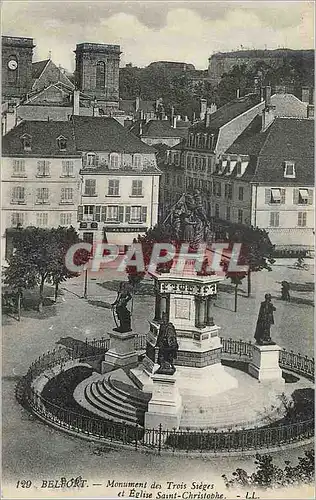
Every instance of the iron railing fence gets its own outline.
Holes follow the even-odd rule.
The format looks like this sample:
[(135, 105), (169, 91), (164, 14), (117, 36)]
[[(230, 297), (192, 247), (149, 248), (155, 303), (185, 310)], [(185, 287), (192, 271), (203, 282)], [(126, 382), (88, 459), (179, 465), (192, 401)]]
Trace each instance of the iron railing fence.
[[(155, 429), (147, 429), (141, 426), (133, 426), (123, 422), (94, 417), (88, 414), (77, 413), (70, 409), (61, 407), (42, 397), (32, 386), (33, 380), (47, 370), (58, 366), (61, 371), (68, 361), (79, 359), (81, 362), (90, 358), (83, 355), (92, 353), (89, 349), (74, 350), (70, 351), (60, 347), (41, 356), (31, 364), (27, 373), (20, 381), (16, 389), (16, 396), (20, 402), (26, 403), (33, 412), (46, 421), (60, 428), (97, 439), (104, 439), (134, 446), (141, 446), (159, 451), (163, 450), (180, 451), (198, 451), (203, 452), (238, 451), (274, 447), (307, 439), (314, 435), (314, 419), (291, 422), (287, 424), (276, 423), (272, 425), (247, 429), (220, 431), (164, 430), (161, 425)], [(314, 380), (314, 359), (284, 350), (280, 354), (280, 366)], [(236, 360), (243, 359), (251, 360), (253, 345), (247, 341), (230, 339), (221, 339), (223, 353)], [(96, 342), (92, 341), (94, 347), (106, 351), (109, 347), (109, 339), (101, 339)], [(145, 341), (143, 335), (139, 343), (143, 346)], [(87, 347), (91, 347), (91, 342), (86, 342)]]

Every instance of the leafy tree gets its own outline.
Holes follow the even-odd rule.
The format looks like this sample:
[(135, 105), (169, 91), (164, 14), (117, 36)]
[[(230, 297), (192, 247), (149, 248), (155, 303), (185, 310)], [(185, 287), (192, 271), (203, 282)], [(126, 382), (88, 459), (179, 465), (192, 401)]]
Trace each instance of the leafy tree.
[[(39, 287), (39, 295), (38, 310), (41, 311), (43, 306), (43, 295), (45, 282), (55, 283), (55, 298), (57, 297), (58, 287), (59, 283), (70, 277), (77, 275), (68, 270), (65, 265), (65, 255), (70, 246), (80, 241), (78, 236), (73, 228), (68, 228), (48, 229), (33, 227), (28, 227), (17, 232), (13, 242), (15, 250), (12, 255), (8, 260), (9, 266), (5, 273), (5, 279), (7, 284), (20, 291), (27, 288), (34, 288), (37, 284)], [(80, 263), (84, 263), (87, 256), (82, 254), (78, 258)]]
[(255, 461), (256, 471), (249, 475), (244, 469), (238, 468), (232, 474), (232, 478), (229, 479), (224, 473), (222, 476), (227, 488), (246, 487), (252, 486), (264, 488), (273, 488), (279, 486), (287, 486), (304, 483), (306, 484), (314, 482), (315, 468), (314, 460), (315, 456), (314, 449), (304, 451), (304, 457), (298, 457), (298, 465), (292, 466), (290, 461), (285, 461), (285, 468), (283, 469), (273, 464), (273, 458), (269, 455), (256, 454)]

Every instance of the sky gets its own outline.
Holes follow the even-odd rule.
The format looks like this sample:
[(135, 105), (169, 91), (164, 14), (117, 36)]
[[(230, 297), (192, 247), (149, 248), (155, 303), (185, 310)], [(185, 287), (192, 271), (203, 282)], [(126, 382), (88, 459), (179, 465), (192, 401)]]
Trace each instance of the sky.
[(289, 2), (285, 0), (272, 2), (261, 0), (249, 2), (232, 1), (220, 2), (191, 0), (190, 2), (176, 1), (101, 1), (53, 2), (48, 0), (23, 2), (2, 0), (2, 35), (33, 37), (36, 44), (34, 60), (46, 59), (50, 53), (53, 61), (72, 71), (74, 70), (74, 50), (77, 43), (88, 42), (119, 44), (122, 50), (121, 67), (128, 63), (141, 67), (156, 60), (181, 61), (194, 64), (197, 69), (207, 69), (208, 59), (214, 52), (222, 52), (244, 48), (266, 48), (271, 49), (282, 47), (297, 49), (314, 48), (314, 1)]

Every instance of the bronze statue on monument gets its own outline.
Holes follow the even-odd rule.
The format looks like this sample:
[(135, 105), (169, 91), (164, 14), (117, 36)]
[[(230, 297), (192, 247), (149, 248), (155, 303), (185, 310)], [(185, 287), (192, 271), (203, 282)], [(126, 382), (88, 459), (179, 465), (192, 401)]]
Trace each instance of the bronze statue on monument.
[[(119, 288), (117, 297), (112, 305), (113, 317), (117, 327), (112, 330), (119, 332), (124, 333), (128, 332), (132, 330), (131, 325), (131, 311), (127, 308), (127, 304), (132, 300), (133, 294), (133, 289), (132, 285), (128, 282), (121, 282)], [(118, 325), (117, 318), (119, 322)]]
[(261, 302), (254, 338), (255, 338), (258, 345), (275, 345), (275, 341), (274, 343), (271, 339), (270, 332), (271, 325), (274, 325), (274, 317), (273, 312), (277, 310), (273, 305), (271, 301), (271, 294), (265, 294), (265, 301)]
[(163, 313), (162, 318), (162, 323), (161, 323), (157, 339), (156, 345), (159, 349), (158, 354), (158, 360), (159, 368), (156, 373), (159, 374), (164, 374), (173, 375), (176, 370), (174, 365), (174, 361), (177, 357), (178, 345), (175, 327), (172, 323), (168, 321), (168, 317), (167, 313)]

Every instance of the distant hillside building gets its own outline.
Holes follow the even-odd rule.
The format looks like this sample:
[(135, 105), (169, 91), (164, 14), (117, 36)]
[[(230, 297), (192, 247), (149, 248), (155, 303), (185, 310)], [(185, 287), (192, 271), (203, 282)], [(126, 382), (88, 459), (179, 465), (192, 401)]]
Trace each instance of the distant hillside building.
[[(252, 64), (262, 61), (268, 64), (279, 65), (283, 64), (287, 60), (292, 57), (299, 59), (303, 68), (308, 72), (312, 74), (314, 65), (314, 50), (302, 50), (280, 49), (274, 50), (243, 50), (221, 53), (221, 52), (213, 54), (209, 59), (208, 72), (208, 77), (213, 84), (218, 84), (223, 74), (229, 72), (235, 65)], [(311, 81), (313, 81), (315, 77), (311, 76)]]
[(163, 69), (170, 73), (177, 73), (185, 71), (194, 71), (196, 67), (192, 64), (183, 62), (165, 61), (156, 61), (151, 63), (146, 67), (148, 68), (159, 69)]

